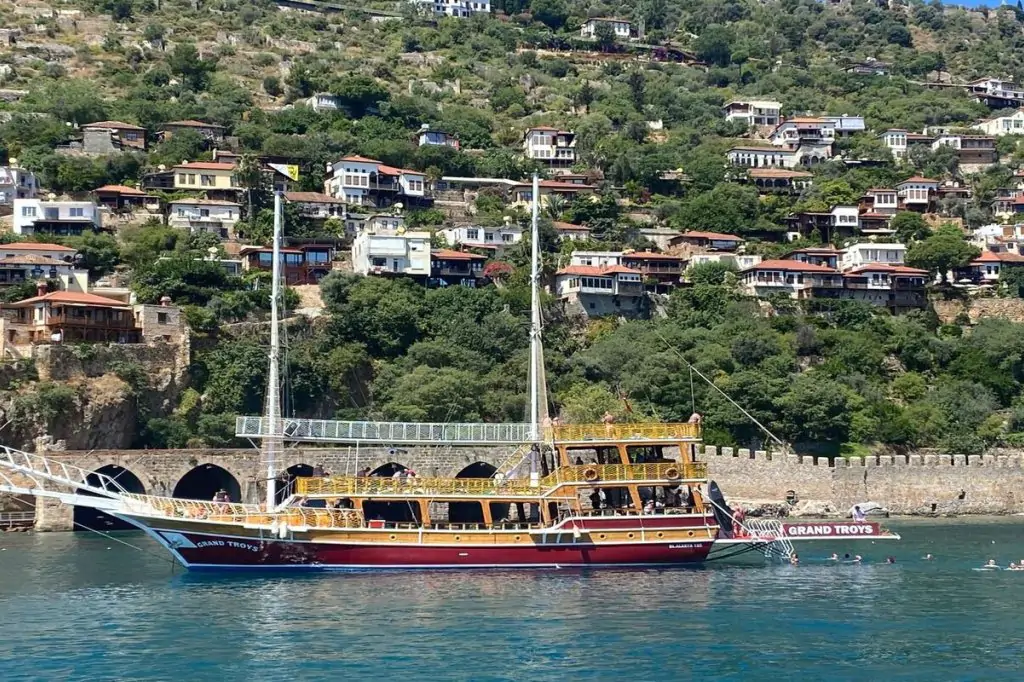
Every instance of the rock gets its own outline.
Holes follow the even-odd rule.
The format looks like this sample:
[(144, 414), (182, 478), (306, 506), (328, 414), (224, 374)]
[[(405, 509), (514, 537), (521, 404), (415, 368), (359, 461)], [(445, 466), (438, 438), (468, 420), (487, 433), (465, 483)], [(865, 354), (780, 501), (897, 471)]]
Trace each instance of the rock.
[(820, 500), (800, 500), (791, 508), (790, 515), (794, 517), (842, 517), (844, 515), (833, 502)]

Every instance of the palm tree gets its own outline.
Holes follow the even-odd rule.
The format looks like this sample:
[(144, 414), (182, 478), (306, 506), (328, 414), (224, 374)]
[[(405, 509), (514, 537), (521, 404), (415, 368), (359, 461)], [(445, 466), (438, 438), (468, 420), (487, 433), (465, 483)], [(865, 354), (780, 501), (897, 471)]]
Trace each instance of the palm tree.
[(569, 205), (564, 196), (556, 194), (549, 194), (546, 198), (543, 208), (544, 215), (554, 221), (558, 221)]

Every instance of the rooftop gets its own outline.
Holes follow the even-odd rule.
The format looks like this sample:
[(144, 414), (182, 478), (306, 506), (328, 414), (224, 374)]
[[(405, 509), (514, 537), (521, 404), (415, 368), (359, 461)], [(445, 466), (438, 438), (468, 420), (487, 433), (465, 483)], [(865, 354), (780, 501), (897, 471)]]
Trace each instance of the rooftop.
[(340, 161), (346, 161), (364, 163), (368, 163), (378, 164), (382, 163), (378, 160), (368, 158), (357, 155), (351, 155), (340, 158)]
[(801, 171), (794, 171), (785, 169), (769, 168), (753, 168), (748, 171), (747, 176), (753, 178), (766, 178), (785, 179), (808, 178), (813, 177), (812, 173)]
[(128, 308), (128, 306), (117, 300), (88, 293), (64, 291), (58, 291), (8, 304), (5, 307), (20, 307), (42, 303), (58, 304), (63, 305)]
[(1017, 254), (1006, 252), (996, 252), (985, 250), (977, 258), (971, 261), (971, 264), (998, 263), (1024, 263), (1024, 256)]
[(765, 260), (758, 264), (744, 270), (744, 272), (763, 270), (775, 270), (821, 274), (839, 274), (838, 271), (832, 268), (815, 264), (789, 260)]
[(136, 196), (145, 196), (145, 193), (137, 188), (123, 185), (105, 185), (92, 191), (95, 193), (115, 193)]
[(647, 260), (680, 261), (686, 260), (682, 256), (644, 251), (645, 252), (633, 252), (623, 253), (622, 259)]
[(587, 232), (591, 231), (589, 227), (565, 222), (553, 221), (553, 227), (558, 231), (585, 231)]
[(289, 201), (301, 203), (322, 203), (337, 204), (344, 203), (344, 200), (325, 194), (317, 192), (285, 192), (284, 197)]
[(0, 251), (21, 250), (48, 251), (64, 253), (76, 253), (76, 249), (57, 244), (28, 242), (13, 242), (15, 243), (4, 244), (0, 245)]
[(556, 275), (608, 276), (614, 274), (634, 274), (638, 275), (643, 274), (638, 271), (621, 265), (607, 266), (597, 266), (571, 265), (558, 271)]
[(188, 120), (183, 120), (168, 122), (164, 124), (164, 127), (170, 126), (183, 127), (206, 128), (215, 128), (222, 129), (225, 127), (220, 125), (190, 119)]
[(199, 170), (210, 170), (231, 171), (236, 169), (235, 165), (230, 163), (212, 162), (187, 162), (173, 166), (176, 169), (181, 168)]
[(922, 176), (913, 176), (897, 184), (900, 185), (911, 183), (931, 183), (938, 184), (939, 180), (927, 178)]
[(892, 274), (923, 276), (928, 276), (929, 272), (926, 270), (918, 269), (905, 266), (875, 263), (872, 263), (849, 270), (845, 275), (855, 275), (873, 272), (882, 272)]
[(733, 241), (740, 242), (744, 241), (742, 238), (734, 235), (710, 232), (698, 231), (688, 231), (679, 236), (683, 238), (692, 238), (716, 241)]
[(120, 121), (111, 121), (101, 121), (84, 124), (81, 128), (113, 128), (120, 129), (145, 130), (143, 127), (133, 124)]
[(187, 199), (179, 199), (169, 202), (169, 205), (179, 205), (177, 204), (194, 205), (223, 206), (230, 206), (239, 207), (240, 203), (222, 200), (195, 198), (189, 198)]
[(436, 249), (431, 252), (432, 259), (447, 260), (460, 260), (464, 261), (481, 260), (487, 260), (487, 257), (480, 255), (467, 252), (458, 251), (447, 249)]

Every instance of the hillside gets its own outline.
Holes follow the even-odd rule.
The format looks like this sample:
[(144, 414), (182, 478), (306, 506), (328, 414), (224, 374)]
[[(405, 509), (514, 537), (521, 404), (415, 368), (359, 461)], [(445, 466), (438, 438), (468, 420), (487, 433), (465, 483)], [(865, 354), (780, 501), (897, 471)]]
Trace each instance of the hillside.
[[(1009, 267), (970, 292), (945, 285), (946, 274), (968, 268), (988, 245), (969, 241), (975, 229), (1012, 224), (1024, 163), (1019, 134), (994, 135), (984, 163), (939, 139), (981, 137), (970, 125), (1015, 111), (987, 104), (964, 84), (984, 78), (1024, 81), (1024, 12), (1012, 6), (974, 11), (935, 2), (646, 0), (639, 3), (502, 0), (468, 17), (435, 16), (414, 3), (371, 2), (337, 11), (303, 11), (264, 1), (109, 0), (0, 2), (0, 149), (35, 175), (44, 193), (84, 199), (101, 186), (143, 187), (162, 212), (76, 237), (32, 236), (75, 246), (94, 279), (115, 274), (147, 303), (168, 295), (184, 309), (194, 335), (191, 384), (174, 408), (145, 413), (136, 429), (138, 446), (224, 445), (232, 441), (233, 415), (261, 412), (266, 327), (238, 324), (266, 319), (265, 272), (231, 274), (200, 258), (236, 256), (243, 245), (265, 245), (272, 225), (268, 162), (299, 167), (290, 191), (324, 193), (332, 162), (355, 157), (400, 174), (421, 174), (435, 202), (405, 200), (404, 227), (428, 231), (434, 247), (449, 246), (438, 231), (468, 225), (528, 225), (527, 207), (513, 187), (534, 172), (586, 186), (544, 200), (547, 372), (554, 406), (568, 420), (597, 419), (607, 410), (626, 418), (686, 419), (695, 408), (705, 415), (709, 442), (757, 446), (765, 436), (700, 380), (691, 385), (687, 361), (789, 442), (831, 453), (870, 447), (940, 447), (968, 453), (1023, 442), (1024, 325), (1004, 320), (942, 325), (922, 292), (912, 311), (856, 300), (793, 300), (756, 294), (724, 263), (686, 270), (685, 285), (656, 291), (638, 321), (574, 314), (559, 299), (555, 273), (575, 251), (665, 250), (689, 259), (693, 251), (658, 244), (656, 233), (707, 232), (737, 236), (745, 253), (771, 260), (799, 247), (845, 246), (869, 239), (863, 198), (919, 178), (935, 183), (923, 211), (901, 201), (878, 234), (907, 246), (906, 260), (931, 298), (1020, 297), (1024, 280)], [(429, 288), (410, 280), (331, 273), (320, 287), (326, 314), (288, 327), (288, 413), (302, 416), (451, 421), (522, 419), (525, 405), (528, 240), (487, 251), (489, 286)], [(771, 148), (770, 129), (727, 118), (725, 104), (735, 101), (778, 101), (782, 120), (863, 117), (863, 129), (836, 133), (824, 157), (782, 162), (807, 178), (783, 191), (766, 191), (728, 150)], [(171, 226), (170, 201), (213, 195), (179, 187), (171, 166), (214, 160), (214, 150), (235, 154), (241, 217), (228, 237)], [(350, 270), (351, 214), (397, 213), (395, 205), (372, 207), (349, 200), (344, 213), (316, 221), (290, 202), (285, 225), (290, 243), (326, 242), (337, 248), (334, 270)], [(84, 129), (97, 122), (137, 125), (146, 144), (90, 154)], [(572, 134), (572, 163), (524, 157), (524, 133), (549, 128)], [(899, 154), (881, 135), (890, 128), (930, 139)], [(591, 39), (579, 27), (593, 17), (615, 17), (631, 26), (620, 38), (599, 21)], [(846, 233), (820, 222), (843, 206), (862, 216)], [(213, 126), (216, 142), (192, 130), (166, 135), (166, 124), (185, 121)], [(457, 137), (459, 147), (417, 143), (423, 127)], [(320, 304), (315, 295), (289, 293), (289, 308)], [(464, 178), (503, 179), (502, 184), (461, 189)], [(588, 239), (570, 242), (563, 225), (582, 227)], [(331, 106), (310, 105), (326, 94)], [(27, 293), (5, 291), (6, 302)]]

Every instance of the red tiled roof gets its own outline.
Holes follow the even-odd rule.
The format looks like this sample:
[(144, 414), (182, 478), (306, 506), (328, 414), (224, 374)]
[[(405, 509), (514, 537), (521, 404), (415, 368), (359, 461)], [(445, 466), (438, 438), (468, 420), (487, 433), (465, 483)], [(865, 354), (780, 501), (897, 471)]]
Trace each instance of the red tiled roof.
[(349, 161), (363, 163), (370, 163), (377, 164), (382, 163), (378, 160), (372, 159), (356, 155), (350, 155), (342, 158), (341, 161)]
[(782, 123), (813, 124), (822, 124), (826, 122), (825, 119), (817, 117), (793, 117), (783, 121)]
[(643, 274), (638, 271), (621, 265), (609, 266), (597, 266), (571, 265), (558, 271), (555, 275), (605, 276), (615, 274)]
[(839, 274), (837, 270), (824, 266), (796, 261), (784, 260), (766, 260), (743, 271), (745, 272), (763, 270), (777, 270), (797, 272), (805, 272), (825, 274)]
[(303, 203), (324, 203), (337, 204), (344, 203), (343, 200), (326, 194), (315, 192), (285, 192), (284, 197), (289, 201)]
[(76, 249), (57, 244), (28, 242), (17, 242), (13, 243), (5, 244), (0, 245), (0, 251), (7, 250), (23, 250), (48, 251), (68, 253), (75, 253)]
[(1024, 204), (1024, 195), (1019, 195), (1015, 197), (1014, 197), (1012, 202), (1015, 206), (1016, 205)]
[(63, 291), (58, 291), (12, 303), (6, 306), (11, 307), (20, 307), (41, 302), (48, 302), (54, 304), (127, 308), (128, 306), (120, 301), (105, 297), (87, 293)]
[(682, 257), (663, 253), (645, 252), (630, 252), (628, 253), (624, 253), (622, 257), (624, 259), (647, 260), (664, 260), (681, 261), (686, 260)]
[(113, 128), (139, 130), (146, 130), (142, 127), (137, 125), (119, 121), (99, 121), (85, 124), (81, 127), (86, 128)]
[(215, 162), (190, 162), (186, 163), (180, 164), (174, 166), (175, 169), (179, 168), (201, 170), (223, 170), (221, 171), (233, 170), (236, 168), (235, 164)]
[(782, 154), (795, 154), (795, 151), (786, 149), (781, 147), (777, 147), (770, 145), (738, 145), (730, 148), (728, 151), (738, 150), (749, 151), (772, 152)]
[(925, 276), (929, 274), (927, 270), (923, 270), (909, 267), (886, 264), (874, 263), (860, 266), (849, 271), (844, 275), (855, 275), (870, 272), (882, 272), (894, 274)]
[(184, 120), (168, 122), (163, 125), (165, 126), (189, 127), (202, 128), (219, 128), (223, 130), (224, 126), (190, 119), (191, 120)]
[(592, 230), (588, 227), (565, 222), (554, 221), (553, 225), (556, 230), (569, 231), (590, 231)]
[(466, 261), (473, 260), (486, 260), (487, 257), (480, 255), (467, 252), (458, 251), (447, 249), (436, 249), (431, 252), (432, 259), (449, 260), (462, 260)]
[(528, 128), (526, 132), (535, 131), (559, 131), (559, 129), (557, 128), (546, 126), (533, 126), (535, 127)]
[(920, 176), (914, 176), (899, 183), (900, 185), (910, 183), (933, 183), (937, 184), (940, 182), (938, 180), (927, 178)]
[(64, 261), (54, 259), (50, 257), (33, 254), (23, 254), (21, 255), (4, 256), (0, 257), (0, 264), (7, 265), (62, 265), (66, 267), (71, 264)]
[(123, 194), (135, 196), (145, 196), (145, 192), (133, 187), (118, 185), (105, 185), (92, 191), (98, 193), (102, 192)]
[(424, 172), (414, 170), (392, 167), (381, 163), (378, 168), (378, 172), (387, 175), (398, 175), (409, 174), (425, 176)]
[(998, 262), (1007, 263), (1024, 263), (1024, 256), (1017, 254), (1006, 252), (994, 252), (985, 250), (977, 258), (971, 261), (972, 265), (977, 264), (994, 263)]
[(690, 231), (682, 234), (681, 238), (691, 238), (722, 241), (734, 241), (741, 242), (745, 240), (737, 236), (733, 235), (709, 232), (697, 231)]

